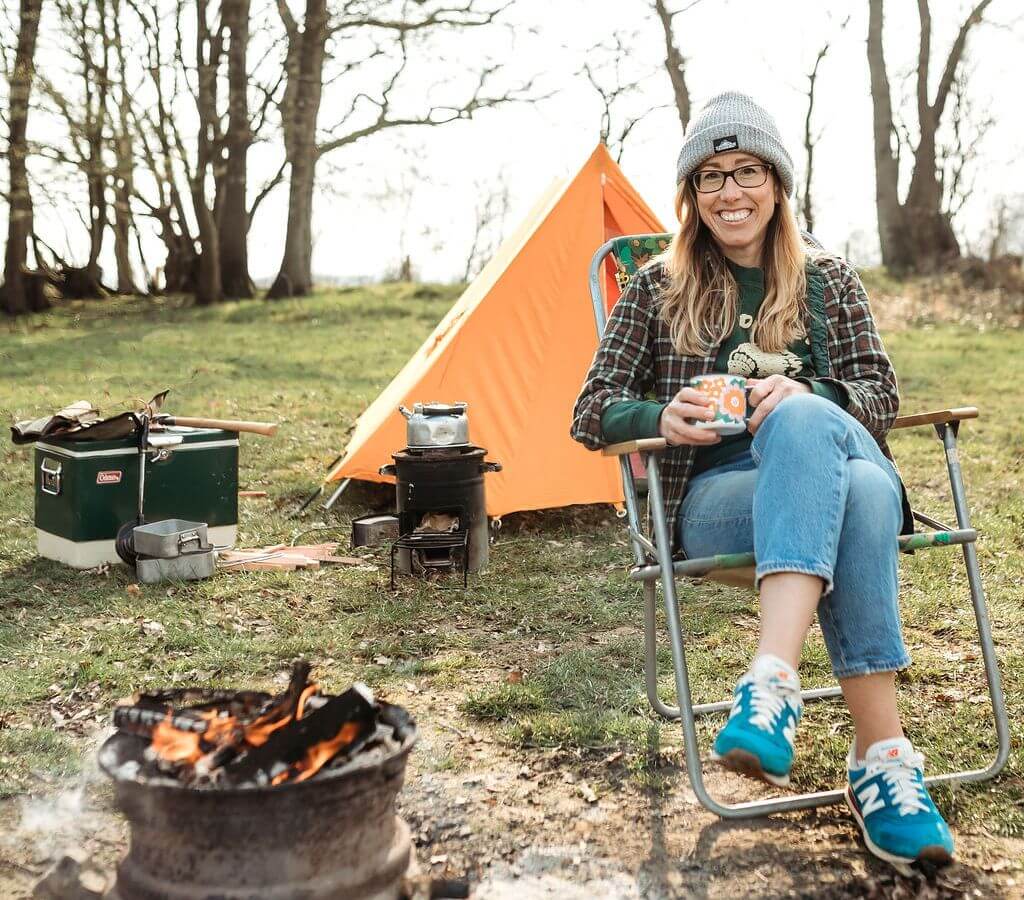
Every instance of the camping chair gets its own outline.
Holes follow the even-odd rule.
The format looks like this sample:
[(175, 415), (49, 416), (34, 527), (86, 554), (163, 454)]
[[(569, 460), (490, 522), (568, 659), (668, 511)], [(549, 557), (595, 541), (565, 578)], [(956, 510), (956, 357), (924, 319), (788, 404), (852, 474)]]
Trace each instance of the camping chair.
[[(604, 448), (604, 455), (619, 457), (629, 534), (635, 560), (628, 577), (642, 584), (644, 599), (645, 677), (647, 697), (655, 711), (665, 718), (682, 720), (687, 770), (695, 794), (705, 807), (723, 818), (745, 818), (836, 803), (843, 798), (844, 791), (834, 790), (731, 804), (720, 803), (711, 797), (704, 786), (694, 717), (731, 709), (732, 701), (693, 704), (676, 591), (676, 577), (714, 580), (728, 585), (754, 587), (754, 553), (720, 555), (699, 559), (673, 560), (671, 525), (666, 520), (658, 458), (667, 445), (662, 438), (617, 443)], [(962, 547), (982, 651), (998, 741), (996, 758), (987, 768), (929, 776), (926, 784), (970, 782), (992, 778), (1005, 766), (1009, 752), (1008, 721), (975, 546), (977, 532), (971, 527), (956, 445), (960, 422), (979, 416), (976, 408), (964, 407), (896, 418), (893, 429), (932, 425), (944, 447), (957, 523), (955, 529), (915, 510), (912, 517), (933, 531), (898, 537), (901, 551), (910, 551), (958, 545)], [(602, 283), (608, 283), (606, 264), (613, 263), (615, 284), (621, 289), (632, 274), (664, 245), (671, 235), (632, 235), (609, 240), (598, 249), (591, 263), (589, 279), (599, 339), (603, 333), (606, 321)], [(657, 695), (656, 584), (661, 581), (678, 707), (667, 706)], [(641, 453), (646, 463), (649, 517), (653, 525), (654, 542), (642, 531), (635, 477), (629, 455)], [(842, 695), (840, 687), (801, 691), (805, 701)]]

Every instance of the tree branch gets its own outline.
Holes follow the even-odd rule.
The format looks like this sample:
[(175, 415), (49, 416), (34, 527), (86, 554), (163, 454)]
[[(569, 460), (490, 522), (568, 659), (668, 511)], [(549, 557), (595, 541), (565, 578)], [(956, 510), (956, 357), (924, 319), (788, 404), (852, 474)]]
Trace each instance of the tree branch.
[(955, 77), (956, 70), (961, 60), (965, 48), (968, 35), (972, 27), (981, 22), (985, 10), (993, 0), (982, 0), (974, 8), (961, 26), (947, 59), (937, 92), (935, 101), (931, 108), (934, 122), (938, 123), (942, 116), (946, 101)]

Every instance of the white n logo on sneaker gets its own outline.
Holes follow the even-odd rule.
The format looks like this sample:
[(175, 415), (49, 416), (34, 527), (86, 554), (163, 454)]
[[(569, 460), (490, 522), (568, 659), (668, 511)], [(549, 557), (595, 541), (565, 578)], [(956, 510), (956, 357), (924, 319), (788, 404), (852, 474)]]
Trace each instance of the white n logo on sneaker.
[(885, 801), (880, 797), (881, 789), (877, 782), (873, 782), (866, 785), (857, 792), (857, 798), (860, 804), (862, 817), (865, 818), (876, 810), (885, 806)]
[(783, 734), (791, 748), (794, 743), (797, 723), (795, 718), (791, 718), (783, 728)]

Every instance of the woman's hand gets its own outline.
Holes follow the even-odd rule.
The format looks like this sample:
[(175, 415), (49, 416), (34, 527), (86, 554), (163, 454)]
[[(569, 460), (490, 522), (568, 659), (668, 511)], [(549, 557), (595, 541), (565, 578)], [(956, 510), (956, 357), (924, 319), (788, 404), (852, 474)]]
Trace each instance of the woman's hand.
[(718, 443), (721, 439), (720, 435), (712, 430), (696, 428), (691, 420), (709, 421), (714, 418), (714, 406), (709, 404), (706, 395), (691, 387), (683, 387), (661, 413), (659, 425), (660, 434), (671, 445), (696, 445), (703, 446)]
[(749, 393), (749, 403), (755, 409), (748, 422), (748, 431), (754, 435), (765, 418), (784, 398), (797, 394), (812, 393), (811, 388), (807, 385), (782, 375), (772, 375), (762, 379), (747, 378), (748, 387), (753, 385)]

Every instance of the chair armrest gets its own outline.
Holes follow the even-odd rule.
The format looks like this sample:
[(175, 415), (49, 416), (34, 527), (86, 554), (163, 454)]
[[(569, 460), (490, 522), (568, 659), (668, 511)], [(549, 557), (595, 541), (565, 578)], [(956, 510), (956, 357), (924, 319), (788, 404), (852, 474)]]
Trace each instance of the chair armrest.
[(979, 417), (979, 410), (975, 407), (959, 407), (913, 415), (897, 417), (890, 428), (895, 429), (923, 425), (930, 425), (964, 420)]
[(667, 441), (663, 438), (646, 438), (612, 444), (605, 447), (601, 451), (604, 456), (618, 456), (635, 452), (647, 452), (667, 449)]

